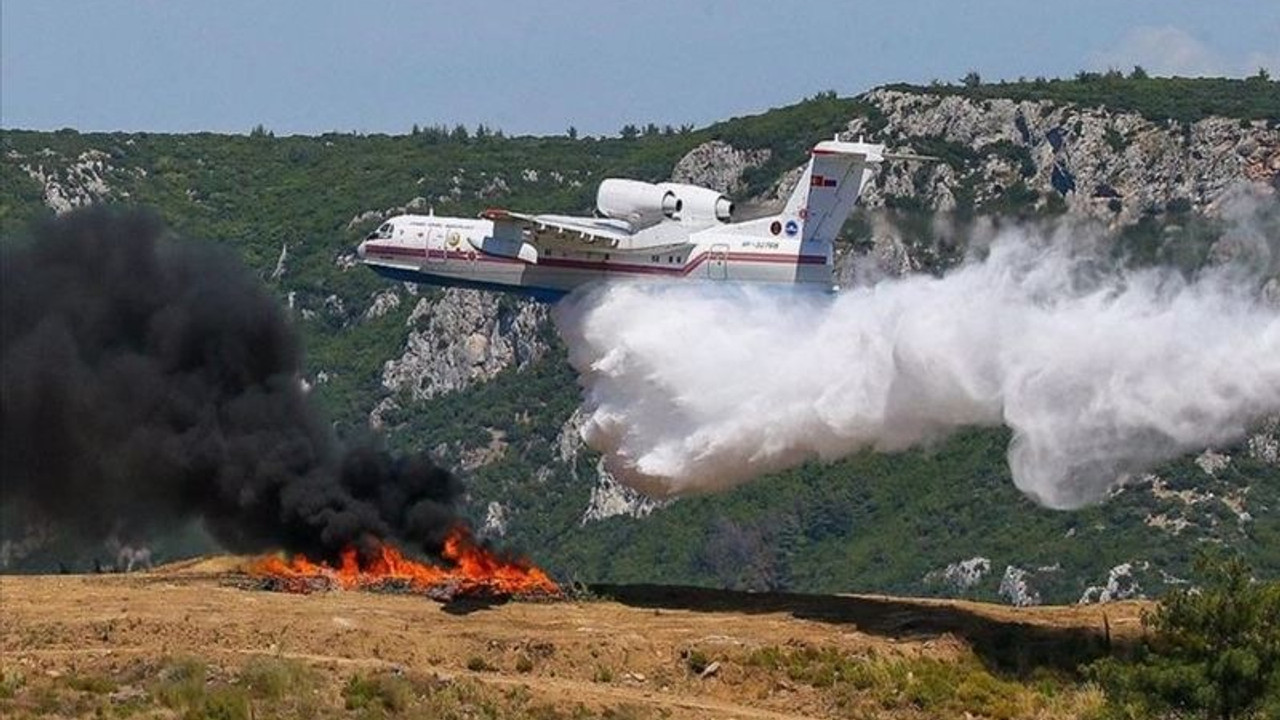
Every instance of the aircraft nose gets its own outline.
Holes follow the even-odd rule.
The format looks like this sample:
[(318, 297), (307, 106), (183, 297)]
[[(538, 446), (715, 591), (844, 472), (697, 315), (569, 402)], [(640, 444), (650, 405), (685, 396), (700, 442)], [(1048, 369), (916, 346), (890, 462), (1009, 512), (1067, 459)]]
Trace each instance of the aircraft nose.
[(357, 257), (363, 260), (366, 255), (366, 249), (367, 241), (363, 241), (358, 244), (356, 250)]

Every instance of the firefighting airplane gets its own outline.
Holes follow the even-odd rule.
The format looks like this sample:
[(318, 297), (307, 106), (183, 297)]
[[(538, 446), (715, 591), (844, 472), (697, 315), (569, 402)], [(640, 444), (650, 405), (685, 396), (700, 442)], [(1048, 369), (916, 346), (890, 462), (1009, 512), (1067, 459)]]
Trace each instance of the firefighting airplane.
[(780, 214), (733, 223), (734, 203), (714, 190), (686, 184), (605, 178), (597, 190), (597, 217), (526, 214), (491, 208), (475, 219), (403, 214), (387, 220), (358, 245), (357, 253), (362, 262), (389, 279), (432, 285), (466, 287), (525, 294), (550, 303), (587, 282), (670, 279), (782, 284), (833, 288), (833, 241), (878, 164), (887, 159), (934, 160), (925, 156), (887, 153), (883, 144), (834, 140), (818, 142), (797, 185)]

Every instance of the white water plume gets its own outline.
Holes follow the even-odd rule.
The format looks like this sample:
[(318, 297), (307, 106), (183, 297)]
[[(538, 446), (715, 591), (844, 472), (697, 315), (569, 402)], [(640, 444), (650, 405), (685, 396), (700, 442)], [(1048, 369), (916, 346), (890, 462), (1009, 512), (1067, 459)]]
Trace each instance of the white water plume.
[[(711, 491), (815, 458), (831, 460), (868, 448), (892, 452), (933, 442), (962, 427), (1007, 425), (1014, 433), (1007, 457), (1016, 486), (1043, 505), (1070, 509), (1099, 499), (1124, 476), (1181, 454), (1239, 440), (1251, 424), (1280, 411), (1280, 309), (1259, 297), (1259, 278), (1274, 271), (1275, 237), (1262, 238), (1244, 271), (1236, 263), (1203, 270), (1191, 280), (1165, 268), (1123, 272), (1087, 249), (1078, 229), (1039, 233), (1019, 229), (998, 233), (982, 258), (973, 258), (940, 278), (921, 275), (889, 280), (828, 296), (707, 284), (613, 285), (562, 301), (555, 315), (585, 389), (585, 441), (604, 453), (615, 476), (654, 495)], [(1241, 242), (1258, 241), (1256, 228), (1234, 232)]]

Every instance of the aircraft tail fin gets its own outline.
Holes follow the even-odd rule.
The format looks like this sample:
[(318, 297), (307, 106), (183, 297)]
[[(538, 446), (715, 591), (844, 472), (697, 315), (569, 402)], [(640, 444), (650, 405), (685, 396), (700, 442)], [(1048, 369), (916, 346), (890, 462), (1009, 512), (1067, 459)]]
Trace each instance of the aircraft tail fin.
[(801, 239), (807, 241), (830, 242), (834, 240), (862, 192), (875, 173), (875, 166), (886, 160), (937, 160), (926, 155), (913, 155), (898, 153), (886, 153), (884, 145), (876, 143), (824, 140), (813, 147), (806, 167), (783, 212), (784, 217), (799, 218), (804, 228)]
[(810, 161), (785, 207), (784, 216), (801, 218), (803, 224), (802, 241), (833, 241), (874, 172), (875, 166), (885, 159), (883, 144), (827, 140), (819, 143), (812, 149)]

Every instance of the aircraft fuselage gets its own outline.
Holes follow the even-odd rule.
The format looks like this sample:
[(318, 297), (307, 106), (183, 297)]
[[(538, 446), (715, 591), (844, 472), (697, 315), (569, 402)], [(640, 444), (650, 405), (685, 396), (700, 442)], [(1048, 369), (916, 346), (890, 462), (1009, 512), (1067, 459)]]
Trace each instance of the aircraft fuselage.
[(413, 215), (403, 215), (389, 221), (394, 228), (390, 237), (366, 239), (359, 247), (360, 260), (388, 279), (431, 285), (467, 287), (527, 294), (544, 300), (555, 300), (582, 285), (596, 281), (639, 280), (700, 280), (784, 284), (807, 284), (827, 290), (833, 283), (831, 243), (808, 241), (781, 232), (776, 236), (745, 236), (715, 227), (690, 234), (687, 242), (634, 251), (597, 248), (542, 249), (535, 262), (483, 251), (487, 240), (495, 236), (495, 223), (489, 220)]

